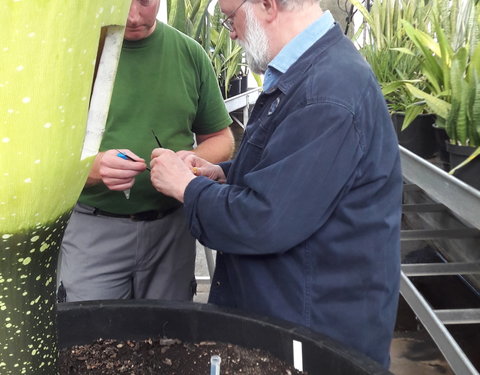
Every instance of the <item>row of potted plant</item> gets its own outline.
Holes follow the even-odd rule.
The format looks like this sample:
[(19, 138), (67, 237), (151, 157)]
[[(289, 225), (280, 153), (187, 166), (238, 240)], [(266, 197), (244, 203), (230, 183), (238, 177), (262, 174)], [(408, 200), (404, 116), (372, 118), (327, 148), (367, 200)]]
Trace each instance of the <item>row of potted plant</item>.
[[(210, 57), (215, 72), (224, 97), (232, 96), (240, 91), (235, 90), (235, 84), (247, 83), (248, 68), (245, 62), (244, 52), (238, 43), (230, 39), (228, 30), (222, 26), (222, 16), (218, 4), (212, 4), (213, 0), (168, 0), (167, 8), (168, 10), (168, 23), (172, 26), (199, 42)], [(214, 5), (213, 10), (213, 14), (208, 10)], [(244, 86), (243, 91), (247, 88)]]
[[(478, 0), (375, 0), (368, 11), (359, 0), (351, 0), (352, 4), (362, 13), (365, 22), (353, 38), (359, 49), (371, 66), (378, 79), (399, 132), (399, 142), (406, 138), (405, 146), (427, 158), (433, 156), (434, 152), (445, 147), (443, 144), (431, 146), (424, 149), (417, 149), (410, 142), (420, 140), (404, 137), (408, 135), (416, 139), (420, 137), (415, 128), (423, 126), (422, 135), (433, 142), (435, 138), (445, 141), (448, 149), (455, 152), (459, 146), (465, 157), (469, 156), (466, 161), (449, 172), (456, 175), (472, 167), (472, 159), (479, 163), (480, 145), (480, 49), (478, 41), (480, 33), (480, 5)], [(450, 161), (452, 165), (458, 164), (458, 160), (451, 157)], [(418, 125), (420, 119), (427, 119), (427, 124)], [(468, 182), (479, 187), (480, 183), (469, 180)], [(445, 167), (449, 169), (448, 162), (444, 160)]]

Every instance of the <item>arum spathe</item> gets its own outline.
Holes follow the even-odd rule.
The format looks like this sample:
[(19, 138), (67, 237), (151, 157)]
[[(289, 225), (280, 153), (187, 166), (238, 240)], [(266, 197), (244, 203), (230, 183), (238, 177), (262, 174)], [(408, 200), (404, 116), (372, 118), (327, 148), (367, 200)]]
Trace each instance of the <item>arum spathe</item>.
[[(130, 0), (97, 0), (71, 1), (49, 0), (36, 1), (16, 0), (3, 0), (0, 4), (1, 43), (0, 50), (0, 161), (0, 287), (0, 343), (0, 374), (5, 375), (31, 374), (40, 375), (56, 374), (55, 287), (55, 275), (58, 251), (66, 222), (82, 188), (101, 136), (102, 107), (108, 110), (109, 92), (111, 88), (123, 36), (123, 26), (110, 28), (104, 50), (114, 55), (99, 64), (97, 78), (102, 77), (103, 89), (95, 85), (96, 101), (91, 95), (102, 27), (111, 25), (125, 25)], [(94, 127), (86, 138), (87, 115), (90, 109), (89, 119)], [(109, 48), (113, 40), (116, 45), (115, 51)]]

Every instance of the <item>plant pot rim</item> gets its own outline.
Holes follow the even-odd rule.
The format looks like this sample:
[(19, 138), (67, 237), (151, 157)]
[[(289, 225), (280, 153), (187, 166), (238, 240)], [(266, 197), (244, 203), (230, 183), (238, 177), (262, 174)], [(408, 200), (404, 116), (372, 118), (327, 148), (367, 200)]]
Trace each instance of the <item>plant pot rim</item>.
[(448, 151), (452, 151), (458, 154), (466, 156), (470, 156), (478, 147), (466, 145), (460, 145), (451, 143), (448, 141), (446, 141), (446, 146)]
[[(303, 326), (273, 318), (246, 313), (239, 310), (201, 303), (148, 300), (107, 300), (95, 301), (60, 303), (57, 308), (58, 339), (60, 348), (90, 343), (98, 338), (123, 339), (137, 340), (158, 337), (177, 338), (184, 341), (198, 342), (203, 341), (222, 341), (246, 347), (266, 350), (278, 358), (293, 363), (292, 340), (302, 341), (304, 369), (313, 375), (313, 368), (324, 369), (336, 361), (341, 362), (336, 367), (346, 366), (357, 371), (351, 374), (391, 374), (376, 362), (355, 350), (346, 347), (324, 335), (315, 332)], [(113, 333), (113, 337), (106, 337), (109, 331)], [(326, 358), (318, 358), (321, 352)], [(124, 328), (130, 332), (123, 333)], [(316, 365), (308, 365), (313, 361)]]

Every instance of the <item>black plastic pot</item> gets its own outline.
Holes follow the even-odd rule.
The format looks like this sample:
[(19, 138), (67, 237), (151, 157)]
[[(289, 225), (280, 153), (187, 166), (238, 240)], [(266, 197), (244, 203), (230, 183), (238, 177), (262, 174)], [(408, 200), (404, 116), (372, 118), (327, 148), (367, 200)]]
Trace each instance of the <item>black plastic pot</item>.
[[(479, 190), (480, 190), (480, 158), (476, 157), (467, 164), (457, 170), (454, 174), (454, 176), (466, 183)], [(448, 143), (446, 145), (450, 158), (450, 164), (452, 169), (461, 163), (469, 156), (474, 152), (476, 148), (468, 146), (463, 146), (455, 145)]]
[(433, 126), (435, 120), (435, 116), (431, 114), (424, 114), (417, 116), (414, 120), (405, 130), (401, 131), (404, 118), (405, 117), (403, 113), (393, 113), (391, 116), (397, 135), (399, 144), (409, 150), (421, 157), (426, 159), (431, 158), (434, 156), (438, 149), (437, 142), (436, 144)]
[(288, 363), (293, 365), (293, 339), (302, 342), (303, 354), (303, 370), (310, 374), (347, 375), (373, 374), (380, 375), (391, 374), (374, 361), (352, 350), (346, 348), (327, 337), (290, 323), (251, 315), (241, 314), (237, 311), (205, 304), (157, 301), (136, 300), (136, 301), (99, 301), (76, 303), (63, 303), (58, 305), (58, 336), (60, 348), (89, 343), (99, 338), (124, 339), (136, 340), (159, 337), (176, 338), (187, 342), (215, 341), (234, 344), (249, 348), (261, 349)]
[(443, 170), (448, 171), (450, 170), (450, 161), (449, 154), (447, 150), (447, 143), (449, 143), (449, 138), (444, 128), (437, 127), (434, 123), (433, 128), (435, 139), (437, 146), (438, 152), (437, 154), (442, 166)]
[(248, 76), (238, 76), (231, 79), (228, 92), (227, 94), (227, 98), (229, 98), (240, 94), (247, 91), (248, 80)]

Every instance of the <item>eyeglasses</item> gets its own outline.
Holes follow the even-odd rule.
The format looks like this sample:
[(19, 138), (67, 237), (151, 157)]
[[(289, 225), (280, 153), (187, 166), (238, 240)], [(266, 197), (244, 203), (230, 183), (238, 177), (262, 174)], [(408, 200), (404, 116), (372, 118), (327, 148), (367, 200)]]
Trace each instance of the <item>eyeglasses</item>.
[(233, 23), (232, 17), (233, 18), (235, 14), (240, 8), (247, 0), (243, 0), (241, 4), (226, 18), (222, 21), (222, 26), (226, 28), (229, 32), (234, 32)]

